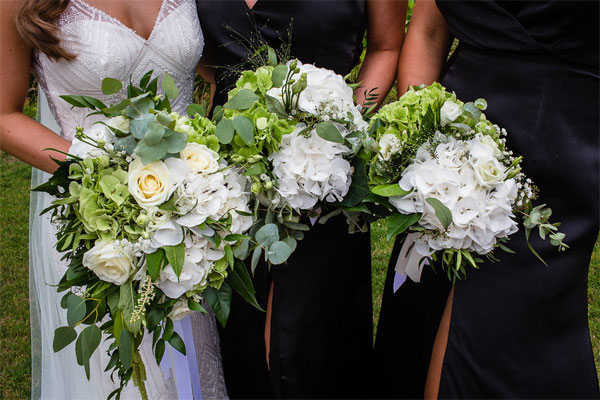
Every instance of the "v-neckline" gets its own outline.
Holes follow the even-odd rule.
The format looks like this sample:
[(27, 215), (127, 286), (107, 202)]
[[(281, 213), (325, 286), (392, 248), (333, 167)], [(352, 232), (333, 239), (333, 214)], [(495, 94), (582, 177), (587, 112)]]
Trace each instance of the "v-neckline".
[(254, 11), (255, 8), (259, 1), (260, 0), (256, 0), (252, 6), (252, 7), (249, 6), (247, 0), (242, 0), (247, 10), (250, 11)]
[(96, 7), (90, 4), (84, 0), (76, 0), (84, 6), (94, 10), (117, 24), (133, 33), (137, 37), (142, 41), (147, 42), (152, 39), (154, 33), (156, 29), (158, 24), (167, 0), (162, 0), (157, 16), (155, 17), (153, 26), (148, 37), (146, 38), (142, 37), (136, 30), (129, 26), (119, 19), (109, 14), (103, 10)]

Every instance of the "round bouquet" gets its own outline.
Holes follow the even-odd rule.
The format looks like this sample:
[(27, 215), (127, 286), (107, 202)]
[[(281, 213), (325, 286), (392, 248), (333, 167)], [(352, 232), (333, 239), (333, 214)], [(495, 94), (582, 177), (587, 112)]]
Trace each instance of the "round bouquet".
[(439, 260), (452, 280), (464, 275), (467, 264), (475, 267), (482, 261), (478, 255), (494, 259), (493, 249), (511, 250), (505, 245), (509, 237), (518, 230), (518, 221), (522, 216), (527, 238), (533, 228), (537, 228), (542, 239), (549, 238), (552, 244), (563, 250), (567, 247), (563, 240), (565, 235), (558, 231), (558, 224), (548, 223), (552, 211), (543, 204), (535, 207), (531, 204), (537, 197), (537, 189), (520, 169), (521, 157), (516, 157), (506, 146), (506, 131), (488, 121), (482, 111), (487, 107), (485, 100), (479, 99), (472, 103), (463, 103), (437, 83), (427, 87), (413, 88), (397, 101), (383, 107), (371, 120), (371, 132), (375, 137), (377, 145), (370, 164), (369, 178), (373, 193), (394, 212), (388, 221), (388, 239), (408, 230), (408, 233), (397, 267), (398, 272), (418, 282), (423, 266), (431, 259)]

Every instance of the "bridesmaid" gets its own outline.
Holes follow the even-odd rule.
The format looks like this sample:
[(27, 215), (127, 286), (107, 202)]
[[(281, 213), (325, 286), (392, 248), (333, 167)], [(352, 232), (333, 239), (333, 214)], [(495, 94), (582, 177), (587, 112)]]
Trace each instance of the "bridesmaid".
[[(225, 375), (229, 395), (234, 398), (265, 398), (269, 397), (304, 398), (364, 397), (370, 367), (372, 344), (372, 320), (369, 233), (348, 235), (345, 219), (339, 216), (324, 225), (316, 224), (299, 244), (299, 248), (286, 265), (273, 267), (269, 273), (266, 265), (260, 265), (255, 272), (254, 281), (259, 301), (267, 310), (266, 314), (246, 306), (242, 298), (234, 297), (227, 327), (220, 332)], [(365, 27), (368, 32), (366, 56), (359, 77), (364, 86), (356, 91), (359, 102), (364, 101), (364, 89), (376, 88), (381, 102), (393, 83), (404, 30), (406, 2), (390, 0), (290, 1), (244, 0), (226, 1), (198, 0), (198, 10), (208, 49), (204, 61), (203, 75), (214, 84), (214, 105), (223, 104), (236, 78), (226, 73), (226, 67), (238, 65), (249, 57), (245, 48), (233, 41), (227, 25), (248, 39), (256, 27), (262, 28), (262, 34), (271, 47), (278, 48), (292, 27), (291, 56), (344, 75), (359, 63)]]
[[(570, 249), (560, 255), (550, 244), (534, 239), (533, 245), (550, 266), (545, 268), (527, 249), (523, 232), (515, 235), (509, 243), (516, 255), (503, 254), (499, 263), (482, 265), (479, 270), (470, 269), (466, 277), (451, 288), (445, 276), (427, 268), (419, 285), (408, 281), (394, 294), (392, 290), (393, 268), (399, 249), (397, 245), (392, 257), (376, 345), (376, 363), (381, 369), (380, 395), (384, 397), (471, 398), (600, 398), (590, 339), (587, 312), (587, 280), (591, 253), (599, 232), (599, 43), (599, 2), (578, 1), (560, 2), (458, 1), (419, 1), (416, 5), (400, 60), (398, 83), (402, 93), (410, 84), (430, 83), (439, 80), (465, 102), (484, 96), (488, 102), (487, 117), (508, 130), (508, 144), (513, 151), (524, 156), (524, 170), (540, 188), (541, 198), (554, 210), (553, 221), (561, 221)], [(461, 41), (450, 59), (445, 63), (452, 37)]]

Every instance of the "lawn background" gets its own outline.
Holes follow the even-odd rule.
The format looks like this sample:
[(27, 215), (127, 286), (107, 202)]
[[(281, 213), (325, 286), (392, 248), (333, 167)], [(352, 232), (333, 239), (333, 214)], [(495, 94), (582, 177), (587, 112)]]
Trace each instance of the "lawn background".
[[(30, 397), (30, 338), (28, 292), (28, 227), (29, 193), (31, 170), (27, 165), (1, 152), (0, 157), (0, 341), (2, 348), (0, 352), (0, 399), (17, 399)], [(374, 319), (375, 327), (378, 320), (386, 271), (391, 251), (392, 244), (386, 242), (382, 224), (374, 223), (371, 230), (372, 252), (372, 268)], [(600, 378), (600, 240), (595, 246), (591, 261), (588, 288), (588, 305), (590, 329), (597, 370)], [(32, 89), (24, 108), (26, 114), (33, 117), (36, 113), (35, 94), (35, 84)], [(206, 86), (199, 84), (196, 91), (196, 97), (206, 96)], [(388, 95), (388, 101), (395, 98), (395, 89)], [(410, 0), (411, 10), (415, 0)]]

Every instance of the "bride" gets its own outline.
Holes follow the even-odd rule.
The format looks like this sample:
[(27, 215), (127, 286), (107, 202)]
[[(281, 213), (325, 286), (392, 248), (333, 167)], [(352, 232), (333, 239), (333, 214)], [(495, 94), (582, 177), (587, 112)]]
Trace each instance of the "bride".
[[(43, 150), (51, 147), (67, 153), (77, 126), (88, 127), (96, 120), (92, 117), (86, 118), (87, 110), (73, 109), (58, 96), (66, 94), (77, 94), (95, 97), (106, 103), (116, 102), (117, 96), (104, 96), (100, 90), (101, 81), (106, 77), (136, 82), (150, 69), (160, 77), (167, 71), (174, 77), (181, 94), (173, 104), (173, 110), (182, 113), (193, 98), (194, 71), (202, 53), (204, 41), (198, 20), (194, 0), (103, 1), (99, 0), (2, 0), (0, 12), (2, 67), (0, 71), (0, 106), (2, 149), (33, 166), (32, 186), (38, 186), (57, 166), (50, 158), (63, 159), (62, 153)], [(53, 353), (52, 342), (55, 328), (66, 324), (66, 312), (60, 306), (60, 297), (52, 285), (57, 284), (67, 267), (53, 247), (54, 232), (48, 218), (38, 216), (51, 200), (47, 195), (33, 192), (31, 199), (30, 222), (30, 292), (32, 339), (32, 398), (64, 399), (68, 398), (105, 399), (117, 386), (104, 371), (108, 360), (105, 351), (97, 351), (91, 361), (91, 380), (87, 381), (82, 367), (77, 365), (73, 344), (57, 353)], [(171, 350), (158, 366), (152, 354), (150, 339), (143, 341), (141, 350), (147, 373), (146, 387), (150, 398), (226, 398), (215, 319), (197, 314), (184, 321), (180, 327), (187, 344), (188, 357)], [(40, 84), (39, 123), (23, 115), (21, 111), (30, 81), (30, 69)], [(136, 388), (130, 385), (122, 392), (122, 398), (140, 397)]]

